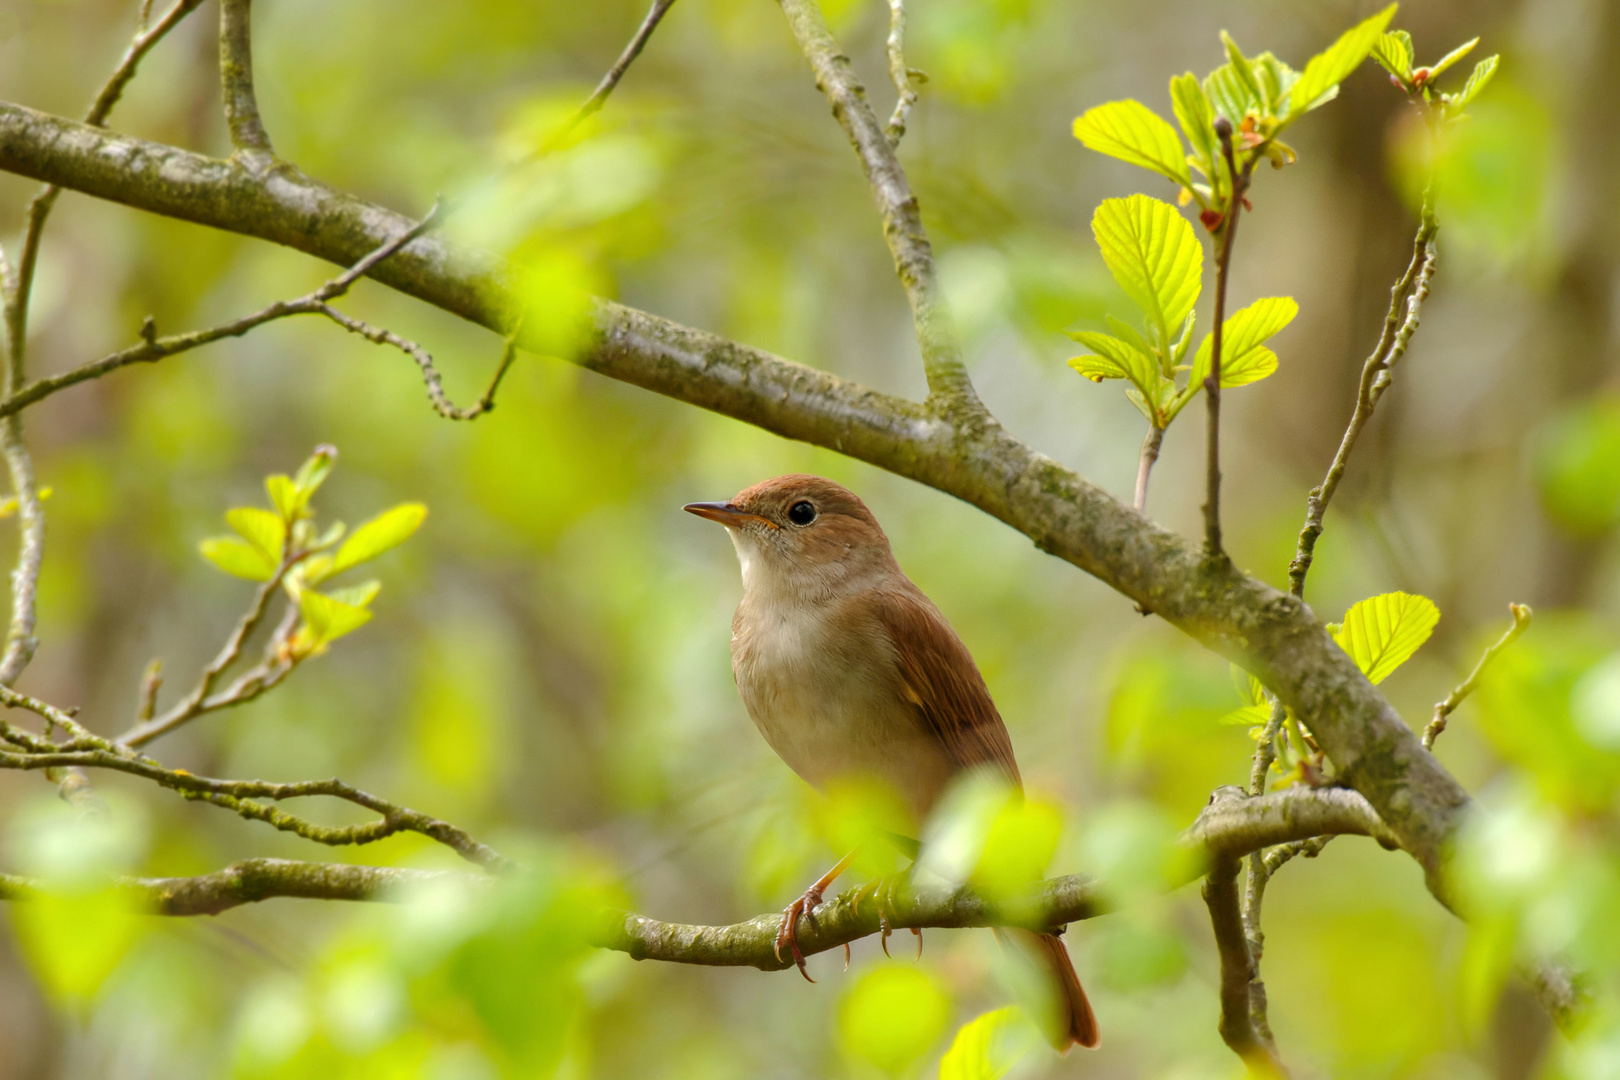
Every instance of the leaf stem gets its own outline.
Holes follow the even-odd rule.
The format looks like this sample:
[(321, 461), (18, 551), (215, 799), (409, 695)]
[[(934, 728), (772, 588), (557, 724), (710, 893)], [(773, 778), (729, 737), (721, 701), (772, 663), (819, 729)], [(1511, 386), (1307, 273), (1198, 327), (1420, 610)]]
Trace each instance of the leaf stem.
[(1135, 488), (1134, 507), (1140, 513), (1145, 513), (1145, 509), (1150, 473), (1158, 458), (1164, 434), (1164, 428), (1151, 424), (1140, 450), (1139, 465)]

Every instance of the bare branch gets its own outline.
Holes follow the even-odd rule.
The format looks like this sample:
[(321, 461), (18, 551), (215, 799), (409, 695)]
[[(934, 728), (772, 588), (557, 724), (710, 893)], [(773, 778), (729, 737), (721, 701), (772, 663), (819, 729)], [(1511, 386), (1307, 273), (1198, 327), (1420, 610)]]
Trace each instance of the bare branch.
[(1391, 302), (1378, 344), (1364, 363), (1355, 409), (1323, 483), (1309, 493), (1307, 518), (1298, 538), (1296, 555), (1288, 567), (1292, 594), (1303, 598), (1305, 579), (1313, 560), (1315, 545), (1322, 531), (1324, 515), (1343, 477), (1359, 434), (1371, 417), (1376, 404), (1391, 381), (1393, 369), (1403, 355), (1418, 324), (1422, 304), (1427, 297), (1436, 263), (1435, 238), (1440, 227), (1434, 213), (1433, 184), (1425, 192), (1419, 228), (1414, 241), (1414, 251), (1406, 271), (1391, 289)]
[(780, 0), (784, 12), (821, 89), (858, 154), (882, 220), (884, 233), (909, 301), (929, 388), (929, 402), (937, 411), (966, 422), (993, 423), (972, 386), (936, 273), (933, 255), (918, 205), (888, 134), (870, 109), (862, 86), (830, 32), (817, 0)]
[(1433, 717), (1422, 734), (1422, 744), (1431, 751), (1437, 736), (1445, 730), (1449, 716), (1475, 688), (1479, 678), (1488, 663), (1502, 650), (1509, 646), (1529, 627), (1533, 612), (1527, 604), (1509, 604), (1512, 624), (1499, 640), (1487, 648), (1474, 668), (1464, 681), (1456, 686), (1445, 699), (1435, 705)]
[[(412, 889), (448, 880), (477, 887), (488, 885), (490, 878), (452, 872), (307, 862), (267, 858), (242, 860), (220, 871), (195, 877), (163, 878), (120, 877), (113, 880), (115, 888), (138, 907), (153, 914), (168, 916), (216, 915), (235, 907), (276, 898), (393, 902), (403, 898)], [(0, 901), (30, 901), (45, 891), (39, 882), (14, 875), (0, 875)]]
[(1221, 1013), (1219, 1028), (1223, 1040), (1247, 1065), (1251, 1075), (1262, 1077), (1284, 1077), (1288, 1075), (1270, 1041), (1257, 1032), (1250, 1015), (1250, 987), (1259, 975), (1246, 941), (1238, 897), (1237, 878), (1239, 863), (1234, 859), (1221, 859), (1206, 878), (1203, 895), (1210, 914), (1221, 965), (1220, 993)]
[(1222, 353), (1226, 298), (1233, 246), (1255, 157), (1240, 170), (1235, 164), (1231, 123), (1221, 116), (1215, 123), (1230, 176), (1232, 188), (1224, 216), (1218, 227), (1219, 247), (1216, 264), (1216, 287), (1211, 341), (1212, 347), (1210, 370), (1203, 383), (1207, 406), (1206, 453), (1206, 499), (1203, 509), (1205, 532), (1204, 547), (1207, 555), (1220, 556), (1223, 552), (1220, 519), (1220, 484), (1219, 447)]
[(239, 156), (262, 160), (272, 158), (274, 151), (259, 114), (253, 82), (251, 36), (251, 0), (221, 0), (220, 47), (220, 65), (224, 110), (232, 145)]
[(905, 0), (888, 0), (890, 12), (890, 29), (886, 41), (886, 49), (890, 78), (897, 92), (897, 102), (885, 130), (890, 143), (897, 148), (905, 133), (910, 110), (918, 99), (918, 93), (911, 81), (914, 77), (926, 82), (926, 77), (907, 66), (904, 51), (904, 38), (906, 26)]

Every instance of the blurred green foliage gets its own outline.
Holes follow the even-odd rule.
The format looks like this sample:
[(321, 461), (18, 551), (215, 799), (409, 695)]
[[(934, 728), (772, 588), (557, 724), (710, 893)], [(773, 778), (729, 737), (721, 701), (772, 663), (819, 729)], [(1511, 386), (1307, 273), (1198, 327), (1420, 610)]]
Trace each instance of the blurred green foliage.
[[(239, 615), (245, 589), (195, 558), (223, 508), (262, 501), (260, 479), (326, 442), (345, 455), (321, 493), (323, 513), (352, 522), (417, 499), (433, 513), (414, 541), (384, 556), (388, 601), (368, 626), (249, 709), (200, 721), (153, 751), (193, 771), (290, 779), (335, 774), (466, 827), (524, 861), (530, 875), (503, 888), (352, 907), (286, 900), (183, 923), (130, 913), (106, 887), (109, 873), (202, 874), (252, 854), (458, 868), (420, 838), (334, 853), (113, 777), (96, 781), (123, 833), (104, 844), (24, 775), (0, 787), (10, 869), (51, 883), (45, 901), (8, 907), (0, 963), (0, 1076), (708, 1077), (889, 1075), (1227, 1077), (1238, 1068), (1215, 1034), (1214, 953), (1194, 890), (1167, 895), (1176, 835), (1218, 784), (1246, 782), (1251, 742), (1218, 720), (1235, 702), (1227, 666), (974, 510), (845, 460), (534, 357), (518, 364), (490, 416), (458, 426), (432, 415), (409, 362), (315, 324), (289, 324), (61, 394), (28, 417), (51, 523), (32, 693), (79, 706), (97, 731), (124, 727), (144, 665), (159, 654), (179, 695)], [(1616, 911), (1617, 496), (1612, 341), (1602, 305), (1568, 308), (1546, 286), (1589, 271), (1610, 289), (1620, 246), (1600, 214), (1569, 224), (1561, 207), (1600, 205), (1613, 126), (1579, 127), (1618, 59), (1587, 8), (1445, 4), (1410, 13), (1424, 43), (1482, 36), (1505, 56), (1495, 83), (1435, 150), (1369, 63), (1289, 136), (1299, 160), (1245, 219), (1237, 281), (1246, 296), (1296, 296), (1300, 314), (1278, 339), (1289, 362), (1234, 403), (1225, 446), (1232, 556), (1271, 579), (1347, 415), (1352, 381), (1411, 240), (1403, 213), (1438, 169), (1444, 260), (1420, 335), (1331, 513), (1309, 600), (1324, 615), (1396, 589), (1438, 597), (1446, 614), (1431, 644), (1382, 684), (1414, 726), (1474, 662), (1508, 598), (1537, 604), (1537, 627), (1499, 657), (1436, 749), (1494, 812), (1464, 851), (1477, 916), (1466, 932), (1433, 904), (1410, 861), (1349, 838), (1279, 876), (1265, 907), (1273, 1026), (1300, 1071), (1351, 1078), (1492, 1076), (1511, 1041), (1533, 1059), (1546, 1032), (1499, 1019), (1514, 960), (1562, 949), (1594, 972), (1595, 1014), (1579, 1039), (1553, 1044), (1539, 1075), (1594, 1080), (1620, 1069)], [(858, 171), (773, 6), (748, 0), (681, 0), (606, 110), (549, 156), (533, 158), (623, 45), (646, 5), (276, 1), (254, 11), (261, 106), (278, 151), (311, 175), (411, 213), (465, 195), (448, 231), (522, 263), (556, 357), (571, 355), (586, 293), (604, 294), (896, 392), (922, 393), (909, 322)], [(581, 935), (602, 903), (685, 921), (722, 922), (777, 908), (882, 818), (881, 799), (813, 799), (750, 730), (726, 666), (727, 623), (738, 592), (734, 555), (675, 508), (791, 469), (832, 475), (868, 497), (905, 566), (955, 623), (987, 674), (1033, 796), (959, 807), (957, 881), (1095, 871), (1129, 906), (1066, 936), (1102, 1019), (1104, 1049), (1059, 1060), (1025, 1039), (1019, 968), (984, 932), (932, 932), (916, 966), (859, 942), (849, 975), (814, 957), (819, 987), (782, 975), (672, 968), (589, 951)], [(1215, 33), (1299, 58), (1329, 51), (1350, 13), (1179, 3), (1153, 10), (1051, 0), (912, 2), (907, 60), (930, 76), (900, 153), (918, 190), (979, 387), (1014, 432), (1127, 496), (1142, 421), (1068, 375), (1063, 331), (1127, 308), (1087, 229), (1096, 205), (1142, 181), (1079, 149), (1069, 121), (1101, 101), (1161, 99), (1167, 73), (1235, 63)], [(200, 325), (303, 292), (331, 273), (297, 254), (68, 196), (46, 236), (30, 364), (51, 373), (128, 344), (147, 313), (164, 328)], [(23, 0), (0, 11), (0, 97), (66, 115), (79, 111), (126, 40), (134, 4), (109, 0)], [(117, 129), (224, 154), (207, 7), (151, 56), (113, 120)], [(499, 340), (364, 282), (344, 304), (430, 346), (457, 401), (485, 385)], [(1201, 464), (1192, 430), (1167, 439), (1153, 505), (1168, 527), (1195, 531)], [(886, 111), (883, 3), (826, 5), (880, 111)], [(0, 218), (12, 236), (32, 187), (0, 177)], [(1559, 345), (1580, 318), (1594, 348)]]

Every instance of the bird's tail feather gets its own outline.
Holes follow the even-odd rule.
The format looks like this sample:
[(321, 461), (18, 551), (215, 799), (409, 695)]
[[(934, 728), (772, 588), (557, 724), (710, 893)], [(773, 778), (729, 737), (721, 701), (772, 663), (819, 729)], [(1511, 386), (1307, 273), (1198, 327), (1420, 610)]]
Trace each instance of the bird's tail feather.
[(1054, 999), (1059, 1008), (1055, 1021), (1046, 1032), (1056, 1049), (1063, 1051), (1076, 1044), (1088, 1048), (1097, 1047), (1100, 1037), (1097, 1021), (1062, 940), (1058, 936), (1014, 928), (996, 930), (998, 939), (1014, 944), (1052, 974), (1054, 981)]

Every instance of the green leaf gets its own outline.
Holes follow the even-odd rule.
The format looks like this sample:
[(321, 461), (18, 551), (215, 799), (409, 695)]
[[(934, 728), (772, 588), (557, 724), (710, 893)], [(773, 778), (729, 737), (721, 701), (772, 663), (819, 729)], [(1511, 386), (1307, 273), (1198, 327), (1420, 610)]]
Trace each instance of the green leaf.
[(1262, 104), (1258, 97), (1253, 95), (1230, 63), (1216, 69), (1204, 80), (1203, 89), (1217, 115), (1223, 116), (1236, 128), (1241, 124), (1246, 114), (1260, 111)]
[(273, 564), (279, 564), (283, 556), (286, 536), (286, 522), (277, 514), (261, 508), (244, 507), (230, 509), (225, 516), (230, 527), (261, 552)]
[[(1246, 95), (1257, 104), (1264, 105), (1264, 98), (1257, 78), (1249, 60), (1245, 58), (1234, 39), (1223, 29), (1219, 34), (1228, 58), (1228, 65)], [(1237, 118), (1230, 118), (1236, 122)]]
[(1174, 114), (1191, 147), (1198, 166), (1206, 177), (1215, 177), (1220, 153), (1218, 141), (1213, 128), (1214, 116), (1213, 108), (1198, 80), (1191, 72), (1170, 79), (1170, 90)]
[(1112, 378), (1126, 379), (1134, 385), (1150, 400), (1156, 397), (1157, 384), (1160, 378), (1155, 361), (1128, 342), (1098, 332), (1081, 332), (1071, 335), (1097, 354), (1072, 358), (1069, 363), (1076, 371), (1094, 382), (1099, 382)]
[(1157, 172), (1182, 185), (1190, 185), (1191, 179), (1180, 139), (1170, 124), (1140, 102), (1129, 99), (1096, 106), (1074, 120), (1073, 133), (1088, 148)]
[(299, 609), (306, 625), (317, 646), (335, 640), (368, 623), (373, 616), (369, 610), (327, 596), (307, 588), (299, 595)]
[(1402, 592), (1395, 592), (1368, 598), (1352, 606), (1346, 614), (1342, 627), (1335, 635), (1336, 641), (1373, 683), (1381, 682), (1415, 652), (1430, 636), (1440, 616), (1438, 608), (1427, 598)]
[(1228, 712), (1220, 716), (1216, 722), (1222, 725), (1251, 727), (1269, 722), (1271, 711), (1270, 706), (1265, 704), (1247, 705)]
[(331, 599), (358, 608), (367, 608), (380, 590), (381, 585), (380, 581), (373, 579), (360, 584), (333, 590), (326, 594)]
[(1245, 706), (1266, 705), (1261, 681), (1244, 669), (1235, 664), (1230, 664), (1230, 676), (1233, 684)]
[(961, 1027), (940, 1063), (939, 1080), (998, 1080), (1039, 1047), (1039, 1032), (1017, 1006), (1008, 1006), (979, 1016)]
[(1293, 119), (1330, 99), (1329, 94), (1336, 91), (1338, 84), (1366, 59), (1396, 11), (1397, 4), (1391, 5), (1346, 32), (1330, 47), (1310, 60), (1291, 92), (1288, 119)]
[(1174, 206), (1141, 194), (1103, 200), (1092, 218), (1093, 233), (1110, 272), (1133, 301), (1143, 310), (1160, 343), (1170, 343), (1172, 329), (1178, 329), (1196, 302), (1201, 286), (1203, 251), (1192, 227)]
[(1274, 113), (1300, 77), (1300, 73), (1291, 68), (1268, 51), (1253, 59), (1252, 64), (1268, 113)]
[(1446, 108), (1448, 117), (1455, 117), (1473, 101), (1485, 88), (1493, 78), (1497, 68), (1499, 59), (1498, 55), (1493, 55), (1477, 63), (1460, 93), (1447, 97)]
[(374, 558), (404, 542), (420, 527), (427, 513), (427, 507), (419, 503), (407, 503), (392, 508), (355, 529), (343, 543), (336, 553), (328, 576)]
[(1477, 46), (1480, 39), (1476, 37), (1451, 51), (1430, 68), (1430, 78), (1432, 79), (1438, 76), (1462, 59)]
[[(1298, 313), (1298, 304), (1289, 297), (1261, 298), (1228, 318), (1223, 327), (1223, 355), (1221, 369), (1221, 384), (1223, 388), (1245, 385), (1265, 378), (1277, 368), (1277, 357), (1263, 343), (1289, 324)], [(1189, 387), (1201, 386), (1210, 373), (1213, 349), (1213, 334), (1206, 334), (1195, 356)]]
[(1371, 57), (1392, 74), (1404, 81), (1410, 78), (1415, 57), (1415, 51), (1410, 34), (1403, 30), (1382, 33), (1371, 49)]
[(307, 506), (308, 500), (322, 484), (335, 464), (338, 455), (336, 448), (326, 444), (319, 445), (310, 458), (305, 461), (294, 478), (294, 482), (302, 501), (300, 506)]
[[(1105, 315), (1104, 319), (1109, 328), (1114, 334), (1146, 355), (1151, 357), (1156, 355), (1155, 347), (1133, 326), (1111, 315)], [(1080, 340), (1076, 336), (1071, 334), (1075, 339)]]
[(216, 537), (200, 541), (199, 548), (201, 555), (226, 573), (252, 581), (267, 581), (274, 577), (278, 565), (266, 556), (259, 548), (237, 537)]
[(298, 493), (297, 488), (292, 478), (284, 474), (275, 474), (266, 478), (266, 488), (271, 502), (279, 515), (284, 521), (291, 522), (299, 517), (303, 508), (303, 502)]

